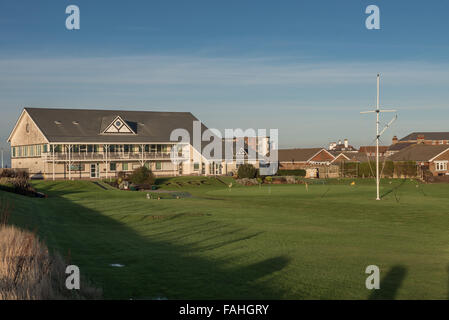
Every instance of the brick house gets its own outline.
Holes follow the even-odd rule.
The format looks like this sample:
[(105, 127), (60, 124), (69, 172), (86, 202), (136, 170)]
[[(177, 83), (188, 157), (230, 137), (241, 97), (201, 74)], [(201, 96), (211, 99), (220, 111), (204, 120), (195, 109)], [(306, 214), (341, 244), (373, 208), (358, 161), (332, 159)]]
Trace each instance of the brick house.
[(302, 169), (306, 170), (306, 177), (314, 178), (325, 177), (329, 178), (332, 177), (338, 177), (338, 167), (333, 165), (332, 164), (336, 157), (324, 148), (298, 148), (294, 149), (279, 149), (278, 152), (279, 170), (293, 170)]
[(415, 144), (438, 145), (449, 145), (449, 132), (414, 132), (410, 134), (399, 140), (398, 140), (397, 136), (393, 136), (392, 143), (386, 152), (386, 156), (390, 156), (410, 146)]
[(434, 176), (438, 176), (449, 175), (448, 167), (449, 157), (449, 145), (416, 144), (413, 144), (392, 155), (387, 159), (395, 162), (406, 161), (414, 161), (419, 166), (423, 169), (428, 170)]
[[(359, 151), (361, 153), (363, 153), (370, 157), (376, 156), (376, 146), (360, 146)], [(383, 157), (387, 151), (389, 147), (387, 146), (379, 146), (379, 156)]]

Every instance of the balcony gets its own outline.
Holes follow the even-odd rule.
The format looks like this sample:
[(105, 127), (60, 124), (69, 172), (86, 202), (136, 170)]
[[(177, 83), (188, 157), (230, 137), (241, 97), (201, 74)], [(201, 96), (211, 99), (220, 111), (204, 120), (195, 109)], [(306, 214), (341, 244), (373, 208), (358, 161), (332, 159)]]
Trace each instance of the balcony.
[[(143, 152), (138, 153), (128, 152), (129, 153), (121, 152), (110, 152), (106, 154), (102, 152), (98, 153), (90, 152), (83, 152), (79, 153), (75, 152), (70, 154), (70, 161), (103, 161), (107, 159), (109, 161), (141, 161), (142, 159), (146, 161), (151, 160), (171, 160), (171, 152)], [(42, 156), (45, 161), (69, 161), (69, 153), (55, 153), (53, 158), (53, 154), (49, 153), (43, 153)], [(181, 156), (177, 156), (176, 160), (187, 160), (187, 158)]]

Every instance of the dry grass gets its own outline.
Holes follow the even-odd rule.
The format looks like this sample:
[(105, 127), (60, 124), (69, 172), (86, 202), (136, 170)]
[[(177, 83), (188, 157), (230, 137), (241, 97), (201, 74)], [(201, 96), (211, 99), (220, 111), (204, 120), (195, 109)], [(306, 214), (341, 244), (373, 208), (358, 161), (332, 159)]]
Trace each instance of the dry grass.
[(46, 247), (38, 238), (35, 233), (21, 230), (13, 226), (6, 225), (10, 211), (8, 206), (3, 205), (0, 209), (0, 299), (15, 300), (70, 299), (96, 299), (101, 298), (102, 291), (87, 285), (81, 282), (81, 290), (68, 290), (65, 286), (65, 281), (67, 276), (65, 273), (66, 265), (63, 259), (59, 254), (51, 255)]

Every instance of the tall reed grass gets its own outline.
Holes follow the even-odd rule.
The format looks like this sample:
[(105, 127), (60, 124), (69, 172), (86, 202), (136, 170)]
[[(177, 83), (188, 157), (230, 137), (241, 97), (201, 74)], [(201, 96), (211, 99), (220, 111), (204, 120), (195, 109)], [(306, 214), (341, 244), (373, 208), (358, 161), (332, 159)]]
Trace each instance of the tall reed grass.
[(80, 290), (68, 290), (65, 286), (66, 277), (65, 270), (67, 265), (62, 257), (58, 253), (50, 254), (46, 245), (39, 240), (35, 232), (26, 231), (7, 224), (10, 213), (10, 207), (4, 203), (0, 203), (0, 299), (15, 300), (71, 299), (97, 299), (101, 298), (102, 294), (100, 290), (89, 285), (82, 281)]

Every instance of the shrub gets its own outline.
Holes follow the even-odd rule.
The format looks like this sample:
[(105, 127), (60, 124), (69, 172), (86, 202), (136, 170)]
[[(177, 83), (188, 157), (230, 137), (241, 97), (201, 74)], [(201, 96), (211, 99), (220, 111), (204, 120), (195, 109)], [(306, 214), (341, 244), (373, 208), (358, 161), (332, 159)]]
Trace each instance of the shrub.
[(258, 175), (258, 170), (251, 164), (242, 164), (238, 169), (238, 176), (240, 179), (243, 178), (247, 178), (252, 179), (257, 177)]
[(27, 180), (29, 179), (29, 175), (27, 171), (23, 170), (7, 169), (2, 169), (0, 172), (0, 179), (1, 177), (8, 178), (18, 178)]
[(154, 175), (151, 170), (144, 166), (141, 167), (136, 169), (135, 169), (131, 175), (129, 176), (129, 180), (134, 184), (147, 184), (151, 185), (155, 183), (155, 179)]

